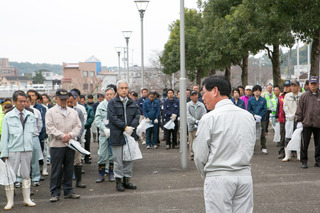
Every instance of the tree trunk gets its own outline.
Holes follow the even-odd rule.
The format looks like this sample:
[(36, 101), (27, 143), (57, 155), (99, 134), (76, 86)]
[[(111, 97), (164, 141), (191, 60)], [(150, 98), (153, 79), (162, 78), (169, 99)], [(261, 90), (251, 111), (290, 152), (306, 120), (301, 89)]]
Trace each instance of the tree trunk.
[(231, 65), (230, 64), (226, 66), (225, 72), (225, 76), (231, 83), (230, 75), (231, 77)]
[(249, 56), (247, 56), (243, 58), (243, 61), (241, 69), (242, 69), (241, 79), (242, 85), (244, 88), (247, 84), (248, 86), (248, 60)]
[(198, 69), (196, 73), (196, 84), (201, 85), (201, 71), (202, 73), (201, 69)]
[(216, 70), (214, 69), (213, 69), (209, 71), (209, 76), (214, 75), (216, 74)]
[(311, 53), (311, 65), (310, 76), (318, 76), (319, 78), (319, 62), (320, 44), (320, 30), (316, 31), (314, 36), (313, 39)]
[(279, 46), (280, 45), (277, 44), (273, 45), (273, 47), (272, 62), (273, 78), (273, 85), (279, 85), (281, 84), (281, 80), (280, 63), (280, 55)]

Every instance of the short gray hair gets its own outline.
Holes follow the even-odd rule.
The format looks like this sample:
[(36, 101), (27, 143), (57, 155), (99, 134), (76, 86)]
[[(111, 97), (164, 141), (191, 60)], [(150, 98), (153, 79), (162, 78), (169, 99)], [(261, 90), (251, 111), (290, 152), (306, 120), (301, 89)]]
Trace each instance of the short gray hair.
[(115, 92), (113, 88), (111, 87), (107, 87), (105, 91), (105, 93), (110, 90), (115, 94)]
[(119, 80), (117, 83), (117, 87), (118, 89), (120, 84), (125, 83), (129, 86), (128, 82), (125, 80)]

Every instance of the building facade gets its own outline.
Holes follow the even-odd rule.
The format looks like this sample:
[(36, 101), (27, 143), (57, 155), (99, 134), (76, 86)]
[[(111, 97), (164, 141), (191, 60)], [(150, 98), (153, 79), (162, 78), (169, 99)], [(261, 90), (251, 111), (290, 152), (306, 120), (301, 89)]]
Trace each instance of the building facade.
[(17, 68), (11, 67), (9, 64), (9, 59), (7, 58), (0, 58), (0, 77), (9, 76), (16, 76), (18, 75), (18, 71)]

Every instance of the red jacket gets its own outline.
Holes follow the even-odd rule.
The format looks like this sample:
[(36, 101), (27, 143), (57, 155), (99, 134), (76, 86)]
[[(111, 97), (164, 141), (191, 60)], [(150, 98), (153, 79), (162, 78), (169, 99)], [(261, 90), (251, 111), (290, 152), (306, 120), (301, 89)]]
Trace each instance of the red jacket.
[(283, 123), (285, 123), (285, 113), (283, 109), (283, 101), (286, 94), (285, 92), (283, 93), (279, 96), (279, 97), (277, 109), (276, 114), (276, 118), (278, 118), (278, 122)]

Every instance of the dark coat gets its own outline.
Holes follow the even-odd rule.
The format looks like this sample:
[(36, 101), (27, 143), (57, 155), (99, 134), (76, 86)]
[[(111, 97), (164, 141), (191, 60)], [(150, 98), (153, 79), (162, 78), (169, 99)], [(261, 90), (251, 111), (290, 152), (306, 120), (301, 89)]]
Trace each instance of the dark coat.
[(171, 100), (168, 98), (164, 100), (163, 107), (163, 115), (165, 122), (169, 121), (171, 118), (172, 114), (177, 114), (175, 115), (179, 116), (179, 100), (177, 98), (173, 98), (173, 100)]
[(159, 119), (160, 113), (160, 105), (158, 101), (156, 99), (152, 102), (148, 99), (144, 102), (143, 107), (143, 111), (144, 117), (148, 118), (153, 121), (156, 119)]
[[(130, 126), (135, 128), (135, 129), (131, 136), (135, 138), (136, 141), (138, 138), (135, 131), (138, 125), (139, 125), (140, 111), (138, 107), (136, 102), (132, 99), (130, 97), (126, 104), (126, 112), (124, 109), (124, 105), (120, 98), (118, 94), (116, 97), (109, 101), (108, 105), (107, 116), (109, 120), (109, 122), (108, 126), (110, 129), (110, 140), (111, 146), (121, 146), (125, 144), (125, 139), (123, 133), (123, 131), (125, 131), (126, 126)], [(125, 122), (125, 113), (126, 114), (127, 121), (127, 125)]]

